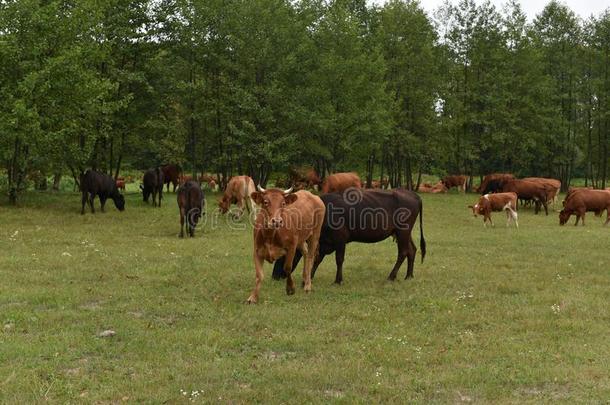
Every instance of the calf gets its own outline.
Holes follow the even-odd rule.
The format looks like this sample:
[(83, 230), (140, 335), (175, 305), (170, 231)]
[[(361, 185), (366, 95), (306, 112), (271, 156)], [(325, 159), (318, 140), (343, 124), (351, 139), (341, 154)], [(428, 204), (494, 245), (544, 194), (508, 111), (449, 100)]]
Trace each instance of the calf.
[(249, 303), (257, 303), (260, 289), (263, 279), (263, 264), (265, 260), (271, 263), (280, 257), (286, 255), (288, 264), (283, 270), (287, 278), (286, 291), (288, 295), (294, 294), (295, 288), (291, 274), (293, 259), (297, 251), (305, 257), (303, 276), (304, 291), (311, 292), (311, 271), (318, 247), (320, 232), (324, 219), (325, 207), (320, 198), (305, 190), (291, 193), (292, 189), (283, 191), (278, 189), (265, 190), (259, 186), (259, 191), (252, 193), (252, 199), (261, 209), (256, 218), (253, 235), (254, 245), (254, 261), (256, 276), (255, 286), (247, 301)]
[[(420, 228), (420, 248), (423, 262), (426, 252), (426, 246), (423, 229), (423, 210), (421, 198), (414, 192), (402, 189), (395, 189), (390, 191), (382, 190), (358, 190), (360, 198), (354, 199), (352, 194), (334, 193), (322, 195), (321, 198), (327, 208), (320, 236), (320, 246), (317, 258), (312, 269), (312, 278), (325, 256), (334, 253), (336, 262), (336, 274), (335, 283), (339, 284), (343, 281), (342, 272), (345, 253), (347, 244), (351, 242), (376, 243), (384, 240), (392, 236), (397, 244), (398, 255), (393, 268), (389, 274), (388, 279), (394, 281), (398, 271), (403, 262), (407, 258), (407, 271), (405, 279), (413, 277), (416, 248), (412, 238), (412, 232), (418, 216)], [(288, 265), (292, 262), (291, 268), (294, 269), (298, 263), (300, 256), (298, 252), (293, 262), (289, 257), (280, 258), (274, 265), (273, 279), (283, 278)]]
[(607, 225), (610, 221), (610, 191), (606, 190), (588, 190), (584, 189), (574, 193), (564, 201), (564, 209), (559, 213), (560, 225), (564, 225), (569, 219), (571, 215), (575, 215), (576, 217), (575, 225), (577, 225), (580, 219), (582, 219), (582, 225), (585, 226), (585, 214), (588, 210), (594, 212), (599, 216), (605, 209), (607, 212), (607, 219), (604, 225)]
[(472, 210), (475, 217), (482, 214), (485, 228), (488, 220), (493, 227), (493, 223), (491, 217), (491, 212), (497, 212), (506, 211), (507, 219), (507, 228), (512, 220), (515, 222), (516, 227), (518, 228), (518, 215), (516, 211), (517, 207), (517, 194), (513, 192), (509, 192), (503, 193), (486, 194), (480, 197), (477, 203), (473, 206), (469, 206)]
[(231, 204), (236, 203), (239, 209), (238, 216), (242, 217), (244, 204), (250, 215), (254, 216), (254, 212), (252, 204), (251, 195), (256, 191), (253, 180), (248, 176), (235, 176), (230, 179), (225, 190), (222, 198), (219, 202), (219, 207), (222, 214), (227, 213)]
[(158, 205), (160, 208), (161, 204), (164, 182), (164, 176), (162, 171), (158, 166), (157, 168), (146, 171), (143, 178), (143, 183), (140, 187), (143, 193), (143, 201), (147, 203), (151, 194), (153, 201), (153, 206), (157, 206), (157, 195), (158, 197)]
[(548, 210), (547, 197), (550, 187), (545, 184), (522, 180), (511, 180), (504, 183), (502, 188), (503, 192), (515, 192), (520, 200), (533, 200), (535, 204), (535, 214), (539, 214), (541, 203), (544, 207), (546, 215), (548, 215)]
[(182, 168), (178, 165), (174, 164), (169, 164), (161, 167), (162, 173), (163, 171), (164, 181), (167, 186), (167, 192), (169, 192), (169, 184), (172, 183), (173, 185), (173, 192), (175, 192), (177, 187), (180, 183), (180, 176), (182, 172)]
[(192, 181), (188, 181), (178, 188), (177, 199), (180, 215), (180, 226), (181, 224), (180, 237), (184, 238), (184, 226), (186, 221), (186, 227), (187, 233), (190, 237), (194, 237), (194, 232), (199, 220), (204, 213), (204, 206), (205, 204), (203, 191), (202, 191), (198, 182)]
[(432, 185), (428, 183), (421, 183), (417, 191), (421, 193), (444, 193), (448, 191), (448, 190), (445, 186), (440, 180), (437, 184), (433, 185)]
[(81, 214), (84, 214), (85, 206), (88, 201), (92, 213), (94, 213), (94, 202), (95, 196), (99, 197), (101, 205), (101, 211), (104, 212), (105, 203), (108, 198), (112, 199), (116, 207), (119, 211), (123, 211), (125, 206), (124, 196), (118, 191), (115, 180), (110, 176), (93, 170), (89, 170), (81, 176), (80, 184), (82, 195), (82, 205)]
[(322, 186), (322, 193), (326, 194), (327, 193), (342, 192), (350, 188), (355, 188), (360, 189), (362, 185), (361, 181), (359, 177), (356, 173), (351, 172), (349, 173), (338, 173), (327, 176), (324, 180)]
[(441, 181), (444, 186), (449, 190), (454, 187), (457, 187), (460, 192), (466, 192), (466, 183), (468, 179), (466, 175), (450, 175), (444, 177)]

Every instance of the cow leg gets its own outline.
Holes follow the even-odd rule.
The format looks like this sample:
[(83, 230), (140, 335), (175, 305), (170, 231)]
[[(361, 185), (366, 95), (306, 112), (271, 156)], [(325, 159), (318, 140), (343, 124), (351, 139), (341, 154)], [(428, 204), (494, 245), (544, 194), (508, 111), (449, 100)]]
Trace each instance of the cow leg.
[(85, 211), (85, 205), (86, 205), (88, 200), (86, 191), (85, 193), (84, 191), (82, 194), (82, 202), (81, 215), (84, 215)]
[(608, 225), (609, 222), (610, 224), (610, 207), (608, 207), (607, 210), (607, 219), (605, 223), (604, 222), (604, 226)]
[(295, 254), (295, 247), (287, 249), (286, 260), (284, 264), (284, 271), (287, 277), (286, 284), (286, 291), (287, 295), (291, 295), (295, 293), (295, 289), (294, 282), (292, 276), (292, 266)]
[(548, 216), (548, 203), (547, 201), (543, 201), (542, 203), (544, 207), (546, 216)]
[(158, 206), (161, 207), (161, 203), (163, 192), (163, 187), (161, 187), (158, 191)]
[(317, 270), (318, 266), (320, 265), (323, 260), (325, 256), (325, 254), (319, 253), (319, 251), (315, 258), (312, 268), (311, 277), (313, 279)]
[(173, 190), (174, 194), (176, 192), (177, 182), (178, 181), (174, 181), (172, 182), (173, 184)]
[(407, 254), (407, 265), (408, 263), (407, 273), (405, 277), (405, 280), (409, 278), (413, 278), (414, 264), (417, 250), (415, 245), (411, 236), (409, 234), (409, 244)]
[(576, 219), (575, 224), (573, 225), (577, 226), (580, 219), (580, 215), (579, 213), (575, 213)]
[(153, 190), (152, 193), (153, 207), (156, 207), (157, 206), (156, 201), (156, 192), (157, 194), (156, 190)]
[(345, 251), (346, 247), (344, 244), (339, 246), (335, 252), (335, 256), (336, 266), (337, 268), (336, 273), (335, 284), (341, 284), (343, 279), (342, 273), (342, 269), (344, 261)]
[(181, 207), (180, 210), (180, 238), (183, 238), (184, 236), (184, 228), (185, 216), (185, 212), (184, 208)]
[(105, 205), (107, 198), (106, 196), (100, 196), (100, 198), (101, 212), (105, 212)]
[(310, 292), (312, 287), (311, 284), (311, 268), (313, 264), (313, 260), (312, 253), (310, 247), (311, 241), (307, 242), (307, 241), (301, 245), (300, 249), (304, 257), (303, 278), (303, 286), (305, 292)]
[(259, 257), (256, 251), (254, 253), (254, 260), (256, 276), (255, 277), (255, 286), (247, 300), (247, 304), (252, 304), (257, 303), (260, 289), (262, 282), (264, 278), (263, 267), (263, 258)]
[(407, 256), (409, 247), (408, 245), (408, 241), (405, 241), (403, 236), (399, 234), (396, 238), (398, 251), (397, 258), (396, 262), (391, 272), (388, 277), (388, 280), (393, 281), (396, 279), (397, 272)]
[(95, 213), (94, 205), (94, 201), (95, 195), (96, 194), (90, 193), (89, 199), (89, 203), (91, 211), (91, 213)]
[(585, 215), (587, 214), (583, 213), (582, 212), (581, 225), (584, 226), (585, 224)]

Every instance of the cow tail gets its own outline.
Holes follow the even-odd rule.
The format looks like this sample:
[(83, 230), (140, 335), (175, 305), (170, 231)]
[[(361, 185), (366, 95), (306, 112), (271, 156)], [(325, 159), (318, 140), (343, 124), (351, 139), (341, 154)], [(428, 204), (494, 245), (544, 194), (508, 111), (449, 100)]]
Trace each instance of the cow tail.
[(423, 263), (426, 253), (426, 244), (424, 236), (423, 225), (423, 203), (421, 199), (420, 198), (419, 204), (420, 212), (419, 216), (420, 222), (420, 242), (421, 258), (421, 262)]

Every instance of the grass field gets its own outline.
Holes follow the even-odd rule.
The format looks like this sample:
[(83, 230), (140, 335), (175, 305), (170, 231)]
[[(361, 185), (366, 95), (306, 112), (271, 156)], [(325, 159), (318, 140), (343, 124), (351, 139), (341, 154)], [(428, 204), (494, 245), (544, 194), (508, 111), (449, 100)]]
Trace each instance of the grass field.
[[(232, 403), (327, 402), (451, 402), (565, 402), (606, 402), (610, 397), (610, 227), (602, 228), (602, 221), (589, 213), (586, 227), (559, 226), (557, 213), (535, 216), (532, 210), (520, 210), (520, 229), (506, 228), (504, 214), (495, 214), (496, 228), (483, 229), (481, 217), (475, 219), (466, 207), (476, 199), (475, 195), (424, 195), (424, 229), (429, 251), (423, 266), (418, 253), (414, 280), (404, 281), (406, 263), (396, 283), (385, 281), (397, 254), (392, 239), (374, 245), (350, 244), (347, 249), (343, 286), (334, 285), (334, 258), (327, 258), (315, 276), (312, 294), (285, 295), (284, 283), (273, 281), (268, 263), (259, 305), (243, 305), (254, 283), (251, 231), (228, 226), (225, 219), (197, 230), (195, 239), (179, 240), (178, 212), (174, 194), (167, 195), (161, 210), (144, 205), (133, 189), (122, 214), (110, 202), (105, 214), (79, 216), (81, 198), (75, 193), (27, 193), (20, 208), (0, 208), (0, 403), (62, 402)], [(114, 338), (99, 338), (100, 331), (116, 330)], [(216, 196), (208, 196), (209, 212), (216, 208)]]

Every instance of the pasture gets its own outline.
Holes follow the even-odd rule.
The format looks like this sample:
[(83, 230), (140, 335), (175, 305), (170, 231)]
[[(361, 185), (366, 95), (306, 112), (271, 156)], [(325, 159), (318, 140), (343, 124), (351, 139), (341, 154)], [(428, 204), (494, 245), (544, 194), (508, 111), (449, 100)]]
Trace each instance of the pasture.
[[(144, 204), (135, 189), (128, 190), (126, 211), (120, 214), (109, 201), (106, 213), (80, 215), (80, 196), (76, 193), (26, 193), (19, 208), (0, 208), (0, 403), (65, 402), (241, 403), (322, 402), (501, 402), (602, 402), (610, 398), (610, 305), (610, 230), (589, 212), (586, 227), (559, 226), (556, 212), (534, 216), (533, 209), (519, 210), (519, 229), (505, 227), (504, 213), (494, 213), (495, 228), (483, 228), (481, 217), (474, 218), (467, 206), (476, 200), (475, 194), (424, 195), (424, 230), (429, 252), (422, 265), (418, 251), (414, 280), (404, 281), (406, 263), (402, 266), (397, 283), (385, 281), (397, 254), (392, 239), (374, 245), (348, 244), (342, 286), (333, 285), (335, 273), (334, 257), (328, 257), (317, 271), (311, 294), (285, 295), (284, 283), (271, 280), (271, 265), (267, 264), (259, 305), (244, 305), (254, 282), (251, 228), (241, 223), (230, 226), (224, 217), (212, 222), (218, 196), (207, 194), (208, 212), (205, 227), (197, 229), (195, 239), (180, 239), (175, 193), (167, 194), (160, 210)], [(108, 329), (116, 331), (115, 337), (103, 338), (98, 335)], [(414, 238), (419, 250), (419, 232), (416, 227)]]

